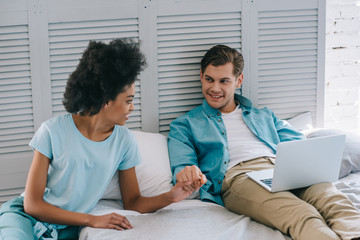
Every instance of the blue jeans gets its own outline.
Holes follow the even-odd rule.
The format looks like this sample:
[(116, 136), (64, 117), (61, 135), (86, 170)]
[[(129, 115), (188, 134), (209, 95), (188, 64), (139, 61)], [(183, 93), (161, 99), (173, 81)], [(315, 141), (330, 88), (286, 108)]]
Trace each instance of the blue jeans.
[[(23, 197), (17, 197), (3, 204), (0, 210), (0, 240), (25, 240), (29, 239), (34, 240), (46, 238), (54, 239), (51, 235), (51, 231), (49, 230), (45, 231), (41, 236), (37, 236), (34, 232), (34, 226), (41, 223), (39, 221), (24, 212), (23, 201)], [(69, 226), (65, 228), (57, 231), (58, 239), (78, 239), (78, 235), (79, 227)]]

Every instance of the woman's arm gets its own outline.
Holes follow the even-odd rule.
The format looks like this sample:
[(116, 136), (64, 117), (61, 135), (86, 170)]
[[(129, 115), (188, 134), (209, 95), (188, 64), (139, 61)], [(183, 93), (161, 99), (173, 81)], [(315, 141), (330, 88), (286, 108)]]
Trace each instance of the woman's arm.
[(133, 228), (129, 222), (125, 217), (115, 213), (99, 216), (68, 211), (57, 207), (48, 203), (43, 200), (44, 192), (46, 186), (48, 170), (50, 161), (47, 157), (40, 153), (39, 151), (35, 150), (33, 160), (30, 168), (26, 185), (26, 189), (24, 201), (24, 209), (26, 213), (41, 221), (50, 223), (66, 225), (88, 226), (92, 227), (117, 229), (119, 230)]
[(141, 196), (134, 167), (126, 170), (118, 170), (119, 177), (119, 181), (122, 198), (125, 209), (137, 211), (141, 213), (153, 212), (168, 205), (182, 200), (188, 197), (192, 192), (187, 190), (183, 187), (190, 185), (192, 182), (178, 183), (168, 192), (159, 195), (154, 197), (145, 197)]

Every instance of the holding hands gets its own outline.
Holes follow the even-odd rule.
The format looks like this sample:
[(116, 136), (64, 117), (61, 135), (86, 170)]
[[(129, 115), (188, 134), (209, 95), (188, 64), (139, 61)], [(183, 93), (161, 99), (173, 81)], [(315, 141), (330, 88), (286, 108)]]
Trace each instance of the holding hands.
[(187, 166), (183, 169), (176, 175), (177, 183), (184, 183), (188, 182), (191, 184), (187, 184), (183, 186), (184, 190), (191, 192), (197, 191), (207, 182), (207, 178), (206, 177), (197, 166), (193, 165), (191, 166)]

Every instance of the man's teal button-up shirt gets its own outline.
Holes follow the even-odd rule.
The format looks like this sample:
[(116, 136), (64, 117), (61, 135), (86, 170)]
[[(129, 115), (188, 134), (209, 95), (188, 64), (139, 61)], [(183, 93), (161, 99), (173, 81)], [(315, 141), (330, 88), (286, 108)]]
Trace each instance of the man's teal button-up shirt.
[[(202, 200), (215, 202), (223, 206), (223, 202), (220, 194), (222, 182), (229, 162), (229, 155), (227, 137), (225, 126), (222, 119), (220, 111), (209, 106), (205, 99), (202, 105), (197, 107), (173, 121), (170, 126), (170, 132), (168, 138), (168, 144), (171, 168), (173, 175), (173, 182), (176, 183), (176, 176), (185, 166), (197, 165), (209, 181), (200, 189), (200, 195)], [(251, 101), (244, 97), (235, 94), (235, 100), (239, 103), (243, 113), (243, 117), (244, 121), (249, 128), (259, 139), (267, 144), (275, 153), (278, 142), (302, 139), (306, 137), (285, 121), (281, 120), (275, 116), (273, 112), (267, 108), (259, 109), (252, 107)]]

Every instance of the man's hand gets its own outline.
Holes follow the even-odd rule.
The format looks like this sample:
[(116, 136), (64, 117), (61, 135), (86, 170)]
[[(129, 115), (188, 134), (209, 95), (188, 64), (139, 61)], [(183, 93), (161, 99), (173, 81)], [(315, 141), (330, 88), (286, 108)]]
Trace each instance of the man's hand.
[(187, 166), (176, 175), (177, 182), (180, 183), (189, 182), (192, 184), (183, 186), (184, 190), (193, 192), (199, 190), (199, 188), (207, 182), (207, 181), (206, 177), (197, 166), (193, 165), (191, 166)]

